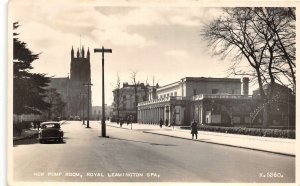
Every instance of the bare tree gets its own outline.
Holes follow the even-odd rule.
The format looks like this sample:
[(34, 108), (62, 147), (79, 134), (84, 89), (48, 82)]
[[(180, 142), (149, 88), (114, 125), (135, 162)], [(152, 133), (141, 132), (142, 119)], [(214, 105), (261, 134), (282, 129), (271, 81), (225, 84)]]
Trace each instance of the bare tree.
[(147, 101), (148, 99), (149, 93), (149, 89), (148, 76), (147, 77), (145, 81), (145, 84), (144, 85), (146, 86), (142, 87), (144, 90), (144, 92), (143, 101)]
[(120, 77), (118, 73), (117, 74), (117, 80), (114, 86), (114, 104), (117, 111), (117, 118), (119, 118), (120, 106), (122, 97), (121, 84)]
[[(269, 46), (269, 51), (270, 57), (273, 61), (273, 65), (269, 65), (269, 73), (270, 79), (272, 82), (272, 75), (275, 83), (275, 80), (285, 86), (291, 87), (295, 94), (296, 87), (296, 83), (295, 60), (296, 59), (295, 54), (296, 49), (295, 48), (296, 35), (295, 24), (295, 8), (255, 8), (254, 11), (255, 14), (261, 22), (266, 28), (266, 32), (270, 33), (272, 36), (271, 42), (275, 45)], [(285, 79), (286, 80), (290, 83), (286, 83)]]
[(137, 118), (138, 106), (137, 108), (138, 102), (138, 87), (140, 83), (139, 82), (138, 80), (137, 82), (137, 71), (134, 71), (131, 73), (131, 77), (132, 83), (134, 87), (134, 101), (135, 111), (135, 115), (134, 122), (137, 122)]
[(57, 118), (62, 116), (63, 114), (64, 116), (64, 109), (66, 104), (62, 99), (60, 94), (53, 88), (49, 88), (51, 89), (47, 89), (46, 95), (46, 99), (45, 100), (50, 106), (48, 110), (48, 120), (52, 120), (53, 118)]
[[(220, 55), (224, 58), (229, 54), (233, 55), (233, 63), (230, 69), (235, 74), (250, 76), (258, 82), (260, 94), (264, 104), (266, 105), (272, 97), (273, 91), (273, 85), (277, 82), (283, 84), (282, 78), (285, 77), (295, 85), (295, 64), (293, 60), (294, 58), (294, 43), (295, 43), (293, 31), (289, 31), (289, 29), (293, 30), (293, 24), (291, 23), (293, 19), (293, 9), (289, 9), (285, 10), (281, 8), (253, 8), (245, 7), (243, 8), (223, 8), (224, 15), (214, 20), (202, 28), (201, 34), (208, 43), (208, 45), (212, 50), (213, 54)], [(264, 126), (268, 126), (268, 107), (264, 107)], [(267, 83), (271, 84), (271, 89), (267, 97), (262, 86)], [(247, 63), (246, 65), (243, 64), (244, 60), (242, 59), (246, 59)]]

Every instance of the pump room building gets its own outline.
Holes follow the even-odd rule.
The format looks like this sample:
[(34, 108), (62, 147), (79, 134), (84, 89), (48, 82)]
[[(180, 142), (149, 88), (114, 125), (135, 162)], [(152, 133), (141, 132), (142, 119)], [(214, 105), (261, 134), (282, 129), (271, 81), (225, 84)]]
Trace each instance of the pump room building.
[(149, 99), (150, 100), (138, 103), (138, 123), (158, 124), (161, 118), (165, 123), (167, 119), (169, 124), (180, 125), (189, 125), (194, 118), (198, 123), (205, 124), (221, 124), (233, 125), (236, 123), (244, 123), (246, 124), (251, 122), (249, 114), (252, 107), (252, 96), (249, 95), (249, 78), (237, 79), (239, 78), (217, 78), (195, 77), (185, 77), (178, 81), (158, 88), (149, 93)]

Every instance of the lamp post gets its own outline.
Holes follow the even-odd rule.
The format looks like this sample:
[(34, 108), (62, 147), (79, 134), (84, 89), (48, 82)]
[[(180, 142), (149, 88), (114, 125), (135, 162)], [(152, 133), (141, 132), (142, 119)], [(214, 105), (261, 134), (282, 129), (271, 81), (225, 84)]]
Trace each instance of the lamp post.
[(84, 119), (85, 115), (84, 104), (84, 98), (86, 94), (84, 93), (80, 94), (82, 95), (81, 99), (82, 105), (82, 119), (83, 123), (81, 124), (85, 125), (85, 117)]
[(90, 86), (94, 85), (90, 83), (86, 83), (83, 85), (88, 87), (87, 96), (88, 101), (86, 102), (88, 103), (87, 110), (87, 127), (85, 128), (90, 128), (89, 125), (89, 117), (90, 113), (89, 115), (90, 100)]
[(105, 116), (105, 96), (104, 91), (105, 93), (104, 88), (105, 88), (104, 83), (104, 53), (112, 53), (112, 49), (105, 49), (102, 45), (102, 48), (96, 48), (94, 49), (94, 53), (101, 52), (102, 54), (102, 114), (101, 125), (102, 137), (106, 137), (106, 133)]

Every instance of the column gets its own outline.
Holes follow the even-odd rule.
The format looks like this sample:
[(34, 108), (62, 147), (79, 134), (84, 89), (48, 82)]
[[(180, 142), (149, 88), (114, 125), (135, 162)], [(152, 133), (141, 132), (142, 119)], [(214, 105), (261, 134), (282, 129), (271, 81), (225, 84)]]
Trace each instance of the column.
[(144, 123), (144, 108), (142, 111), (142, 123)]
[(147, 124), (149, 124), (149, 108), (147, 108)]
[(156, 124), (160, 123), (159, 122), (159, 117), (158, 108), (156, 108)]

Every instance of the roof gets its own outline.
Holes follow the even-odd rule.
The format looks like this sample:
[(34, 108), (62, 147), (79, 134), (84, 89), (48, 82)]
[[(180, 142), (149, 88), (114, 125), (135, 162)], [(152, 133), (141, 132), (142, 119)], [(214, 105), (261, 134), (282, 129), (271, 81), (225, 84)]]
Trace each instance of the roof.
[(179, 85), (182, 81), (199, 81), (197, 82), (202, 81), (219, 82), (221, 81), (226, 82), (235, 82), (240, 83), (241, 81), (241, 79), (239, 78), (219, 78), (203, 77), (184, 77), (183, 79), (182, 77), (180, 81), (175, 81), (177, 82), (170, 83), (166, 85), (159, 87), (158, 90), (164, 89)]
[(180, 83), (180, 81), (178, 81), (171, 83), (157, 88), (157, 90), (160, 90), (168, 88), (175, 86), (178, 86)]
[(233, 82), (241, 82), (241, 79), (239, 78), (219, 78), (203, 77), (185, 77), (180, 80), (185, 81), (218, 81)]
[(41, 125), (48, 124), (60, 124), (60, 122), (52, 121), (48, 121), (50, 122), (42, 122)]

